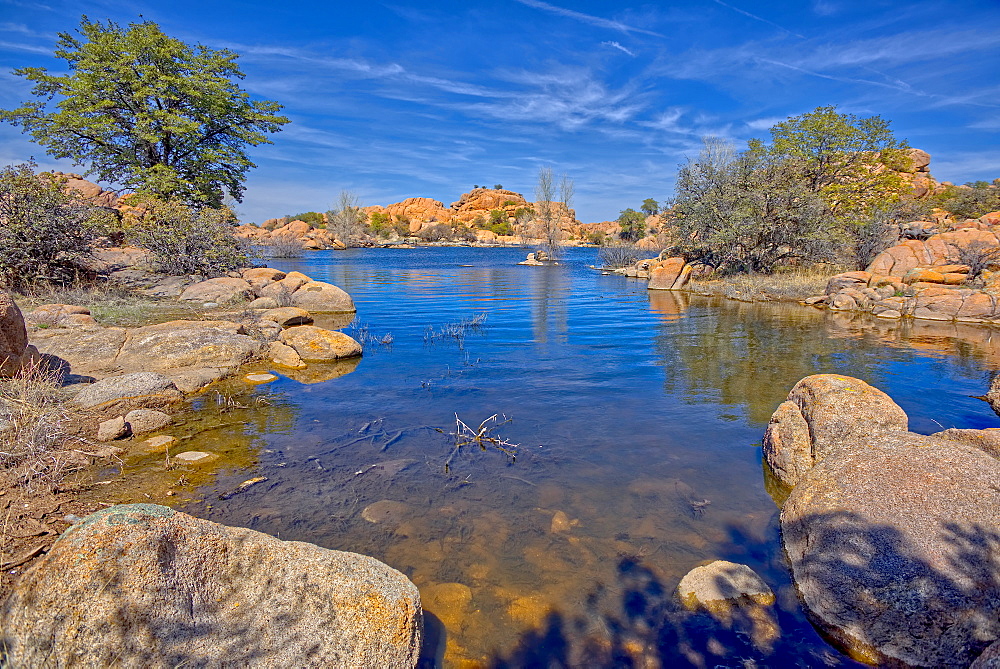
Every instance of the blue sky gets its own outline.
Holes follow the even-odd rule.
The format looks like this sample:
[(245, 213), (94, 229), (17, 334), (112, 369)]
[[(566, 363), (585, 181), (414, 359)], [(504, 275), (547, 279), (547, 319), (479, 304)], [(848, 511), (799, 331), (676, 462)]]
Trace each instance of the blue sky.
[[(331, 207), (342, 189), (354, 191), (364, 204), (386, 204), (414, 196), (434, 197), (448, 204), (474, 185), (500, 184), (531, 196), (539, 165), (575, 179), (577, 216), (586, 222), (616, 218), (620, 209), (670, 197), (677, 165), (698, 152), (703, 135), (725, 136), (741, 146), (751, 137), (764, 137), (771, 124), (822, 105), (838, 105), (841, 111), (889, 118), (897, 135), (932, 154), (931, 170), (938, 179), (959, 182), (1000, 177), (1000, 3), (996, 0), (908, 1), (804, 0), (765, 2), (746, 0), (684, 0), (656, 3), (493, 0), (482, 2), (258, 2), (148, 2), (128, 0), (0, 0), (0, 107), (9, 108), (28, 98), (28, 85), (9, 70), (30, 65), (57, 69), (63, 64), (50, 56), (58, 32), (77, 28), (81, 16), (124, 24), (144, 18), (158, 22), (168, 35), (240, 53), (245, 88), (255, 97), (278, 100), (293, 121), (267, 145), (251, 150), (256, 164), (240, 212), (247, 221)], [(33, 155), (44, 168), (56, 164), (15, 127), (1, 125), (0, 164), (18, 163)]]

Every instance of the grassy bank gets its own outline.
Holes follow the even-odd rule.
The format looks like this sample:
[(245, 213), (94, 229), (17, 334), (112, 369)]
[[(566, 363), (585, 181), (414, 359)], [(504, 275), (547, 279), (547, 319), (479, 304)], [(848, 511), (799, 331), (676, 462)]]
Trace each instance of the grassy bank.
[(823, 294), (827, 282), (832, 275), (844, 270), (840, 268), (821, 267), (817, 268), (797, 269), (770, 274), (743, 274), (692, 279), (687, 289), (694, 294), (709, 296), (719, 296), (747, 302), (769, 301), (797, 302), (812, 296)]

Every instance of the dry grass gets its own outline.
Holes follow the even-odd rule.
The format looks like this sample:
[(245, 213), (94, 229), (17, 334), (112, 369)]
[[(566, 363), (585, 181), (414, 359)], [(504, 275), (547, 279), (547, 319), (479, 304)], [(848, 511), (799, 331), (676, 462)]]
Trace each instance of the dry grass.
[(721, 296), (746, 302), (765, 301), (781, 301), (796, 302), (812, 296), (824, 294), (826, 284), (830, 276), (844, 270), (840, 268), (820, 267), (785, 270), (772, 274), (743, 274), (723, 276), (713, 276), (691, 280), (688, 288), (692, 293), (709, 296)]
[(134, 327), (162, 321), (183, 318), (195, 320), (200, 319), (202, 310), (173, 299), (150, 297), (128, 287), (111, 284), (83, 284), (74, 286), (38, 288), (27, 294), (17, 296), (16, 300), (23, 311), (27, 312), (45, 304), (65, 304), (86, 307), (100, 324), (105, 326)]
[(28, 365), (12, 378), (0, 380), (0, 467), (13, 483), (30, 489), (40, 486), (50, 488), (57, 486), (63, 477), (75, 469), (78, 458), (72, 457), (71, 448), (86, 443), (71, 432), (76, 418), (63, 402), (59, 374), (40, 365)]

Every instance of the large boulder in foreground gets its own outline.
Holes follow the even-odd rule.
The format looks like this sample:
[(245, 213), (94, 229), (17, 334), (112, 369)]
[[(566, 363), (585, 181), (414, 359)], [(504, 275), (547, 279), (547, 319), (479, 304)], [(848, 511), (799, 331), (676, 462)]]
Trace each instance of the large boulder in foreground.
[(224, 526), (155, 505), (135, 504), (112, 507), (94, 514), (70, 528), (39, 563), (19, 580), (4, 607), (3, 641), (9, 666), (234, 667), (321, 666), (387, 668), (415, 667), (421, 638), (421, 608), (418, 590), (405, 576), (375, 559), (300, 542), (282, 541), (252, 530)]
[(885, 393), (858, 379), (834, 374), (818, 374), (803, 378), (791, 390), (786, 401), (773, 414), (763, 441), (764, 456), (775, 475), (786, 485), (794, 486), (813, 465), (834, 452), (865, 446), (875, 436), (885, 434), (898, 434), (907, 432), (908, 419), (904, 411)]
[(989, 642), (1000, 638), (1000, 490), (1000, 462), (977, 448), (961, 443), (914, 435), (897, 437), (864, 453), (828, 457), (814, 467), (791, 493), (781, 511), (782, 538), (800, 596), (823, 630), (857, 655), (880, 665), (915, 667), (967, 667)]
[(906, 415), (888, 396), (855, 378), (818, 374), (800, 381), (772, 418), (765, 441), (765, 456), (776, 474), (793, 487), (781, 510), (782, 540), (800, 596), (817, 626), (854, 655), (872, 664), (905, 667), (967, 667), (988, 644), (1000, 638), (1000, 490), (995, 483), (1000, 479), (1000, 437), (997, 430), (948, 430), (928, 436), (906, 431)]

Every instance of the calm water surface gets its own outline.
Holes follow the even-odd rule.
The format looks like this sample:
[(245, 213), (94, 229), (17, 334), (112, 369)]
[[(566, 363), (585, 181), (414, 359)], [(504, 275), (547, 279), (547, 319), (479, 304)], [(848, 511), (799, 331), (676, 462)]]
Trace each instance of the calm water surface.
[[(856, 666), (816, 634), (801, 610), (780, 548), (776, 506), (766, 490), (759, 445), (767, 420), (793, 384), (810, 373), (835, 372), (860, 377), (888, 392), (910, 414), (912, 430), (928, 433), (947, 427), (995, 427), (1000, 421), (980, 399), (1000, 355), (982, 329), (929, 324), (907, 326), (787, 305), (755, 305), (646, 290), (645, 283), (588, 270), (596, 251), (570, 248), (561, 267), (516, 266), (525, 249), (424, 249), (315, 252), (302, 259), (270, 263), (343, 286), (356, 301), (359, 322), (374, 336), (392, 334), (392, 346), (370, 346), (360, 363), (295, 379), (284, 377), (190, 420), (193, 446), (222, 453), (221, 465), (186, 508), (200, 516), (326, 547), (371, 554), (405, 573), (420, 588), (427, 615), (427, 666), (662, 666), (667, 667)], [(678, 580), (690, 569), (713, 558), (745, 563), (762, 575), (778, 595), (771, 614), (725, 622), (684, 611), (673, 597)], [(492, 433), (518, 446), (515, 457), (470, 443), (455, 450), (455, 415), (473, 427), (496, 413), (512, 420)], [(259, 474), (269, 480), (223, 502), (218, 495)], [(486, 322), (452, 337), (448, 327), (481, 314)]]

